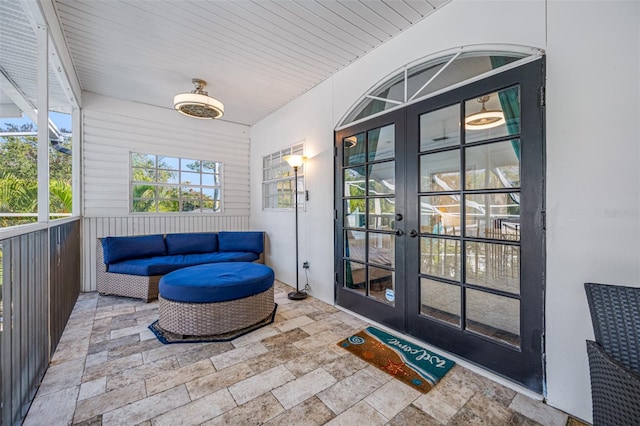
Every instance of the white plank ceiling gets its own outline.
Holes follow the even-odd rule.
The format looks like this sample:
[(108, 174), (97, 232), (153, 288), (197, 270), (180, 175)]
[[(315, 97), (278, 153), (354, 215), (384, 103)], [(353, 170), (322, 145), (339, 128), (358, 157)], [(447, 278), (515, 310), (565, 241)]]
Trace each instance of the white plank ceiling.
[(193, 90), (191, 79), (195, 77), (207, 80), (209, 94), (225, 102), (225, 120), (251, 125), (321, 82), (331, 75), (420, 20), (449, 1), (443, 0), (200, 0), (53, 0), (81, 86), (83, 90), (113, 97), (172, 109), (173, 95)]

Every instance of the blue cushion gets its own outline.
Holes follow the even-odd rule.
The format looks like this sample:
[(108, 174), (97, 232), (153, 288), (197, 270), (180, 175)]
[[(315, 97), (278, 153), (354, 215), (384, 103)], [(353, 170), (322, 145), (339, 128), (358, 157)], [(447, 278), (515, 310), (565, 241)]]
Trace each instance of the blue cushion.
[(178, 233), (174, 234), (167, 234), (165, 240), (168, 255), (217, 252), (218, 246), (218, 238), (216, 233)]
[(166, 254), (166, 250), (163, 235), (156, 235), (133, 236), (123, 237), (107, 237), (102, 239), (104, 264), (112, 264), (123, 260), (145, 258), (155, 256), (161, 256)]
[(169, 300), (188, 303), (205, 303), (220, 302), (239, 299), (264, 292), (273, 286), (274, 278), (274, 272), (270, 267), (261, 264), (241, 262), (223, 263), (201, 265), (178, 270), (161, 277), (159, 284), (159, 291), (162, 297)]
[(258, 259), (259, 255), (248, 252), (229, 252), (221, 253), (212, 253), (181, 255), (162, 256), (143, 259), (131, 259), (109, 265), (108, 272), (112, 273), (145, 276), (163, 275), (181, 268), (210, 263), (231, 262), (251, 262)]
[(219, 245), (219, 251), (224, 252), (234, 252), (247, 251), (255, 253), (262, 253), (264, 250), (264, 232), (223, 232), (218, 233)]

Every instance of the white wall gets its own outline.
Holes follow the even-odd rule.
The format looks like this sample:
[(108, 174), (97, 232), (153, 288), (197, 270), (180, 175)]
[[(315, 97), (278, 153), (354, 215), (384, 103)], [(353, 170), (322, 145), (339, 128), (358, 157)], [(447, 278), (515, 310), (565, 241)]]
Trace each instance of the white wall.
[(224, 200), (224, 215), (247, 215), (249, 211), (249, 130), (247, 126), (222, 121), (200, 120), (184, 116), (168, 108), (162, 108), (87, 93), (83, 95), (83, 135), (84, 187), (83, 196), (85, 217), (115, 216), (129, 216), (129, 155), (130, 151), (223, 162)]
[[(427, 55), (461, 45), (504, 42), (540, 47), (544, 46), (544, 5), (543, 1), (509, 2), (487, 2), (455, 2), (437, 11), (424, 21), (386, 43), (294, 101), (262, 120), (251, 128), (251, 185), (254, 189), (251, 200), (251, 227), (267, 230), (270, 234), (272, 255), (267, 258), (280, 280), (295, 286), (295, 276), (293, 212), (262, 211), (261, 194), (257, 192), (261, 184), (262, 156), (305, 139), (307, 155), (311, 157), (306, 166), (306, 182), (310, 197), (306, 211), (300, 215), (300, 261), (308, 260), (311, 294), (329, 303), (334, 302), (333, 213), (333, 131), (341, 117), (362, 94), (388, 74), (407, 63)], [(503, 19), (495, 13), (496, 7), (511, 19)], [(526, 20), (519, 19), (524, 15), (528, 16)], [(300, 281), (304, 282), (303, 272)]]
[(639, 105), (639, 4), (635, 2), (612, 2), (598, 1), (582, 3), (551, 1), (548, 10), (547, 83), (547, 289), (546, 293), (547, 369), (548, 403), (591, 420), (591, 400), (585, 339), (594, 339), (583, 283), (592, 282), (633, 285), (637, 286), (639, 281), (639, 241), (640, 233), (638, 217), (639, 197), (639, 133), (638, 129)]
[[(271, 237), (271, 254), (267, 260), (275, 268), (278, 279), (291, 284), (295, 283), (293, 212), (261, 211), (261, 156), (305, 139), (310, 160), (307, 164), (306, 176), (310, 197), (306, 212), (301, 214), (300, 259), (310, 261), (311, 294), (330, 303), (334, 302), (333, 189), (333, 130), (342, 116), (363, 93), (383, 77), (408, 62), (455, 46), (485, 43), (511, 43), (547, 48), (547, 177), (547, 278), (546, 287), (547, 375), (547, 396), (549, 403), (582, 419), (591, 420), (588, 373), (584, 340), (593, 337), (582, 282), (601, 281), (633, 284), (638, 282), (639, 239), (638, 209), (639, 117), (638, 96), (639, 59), (638, 6), (635, 2), (612, 2), (478, 1), (455, 0), (426, 19), (336, 74), (330, 79), (251, 127), (251, 227), (268, 231)], [(599, 107), (610, 109), (603, 113)]]
[[(231, 230), (249, 230), (249, 205), (250, 201), (249, 162), (250, 143), (248, 126), (221, 121), (199, 120), (180, 115), (170, 108), (161, 108), (97, 95), (84, 92), (83, 97), (83, 234), (83, 291), (95, 291), (95, 238), (107, 236), (155, 233)], [(134, 214), (129, 213), (129, 151), (223, 162), (223, 214), (160, 215)]]

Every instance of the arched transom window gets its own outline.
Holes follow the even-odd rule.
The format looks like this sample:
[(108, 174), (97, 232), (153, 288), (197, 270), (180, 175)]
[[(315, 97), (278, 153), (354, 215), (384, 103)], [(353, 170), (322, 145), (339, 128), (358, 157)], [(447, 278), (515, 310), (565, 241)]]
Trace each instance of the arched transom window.
[(473, 45), (460, 47), (436, 53), (412, 62), (391, 73), (359, 99), (340, 121), (339, 129), (360, 121), (424, 99), (486, 77), (505, 71), (541, 57), (544, 53), (541, 49), (514, 45)]

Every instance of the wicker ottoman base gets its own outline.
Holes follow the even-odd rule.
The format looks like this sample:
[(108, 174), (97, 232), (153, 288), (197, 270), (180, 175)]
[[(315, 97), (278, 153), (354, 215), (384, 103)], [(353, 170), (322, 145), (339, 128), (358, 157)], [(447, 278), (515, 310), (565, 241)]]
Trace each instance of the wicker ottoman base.
[(186, 336), (204, 336), (222, 334), (245, 328), (260, 322), (272, 314), (274, 309), (274, 291), (273, 286), (266, 291), (244, 298), (222, 302), (204, 303), (188, 303), (171, 301), (159, 296), (159, 326), (163, 329), (176, 334)]

